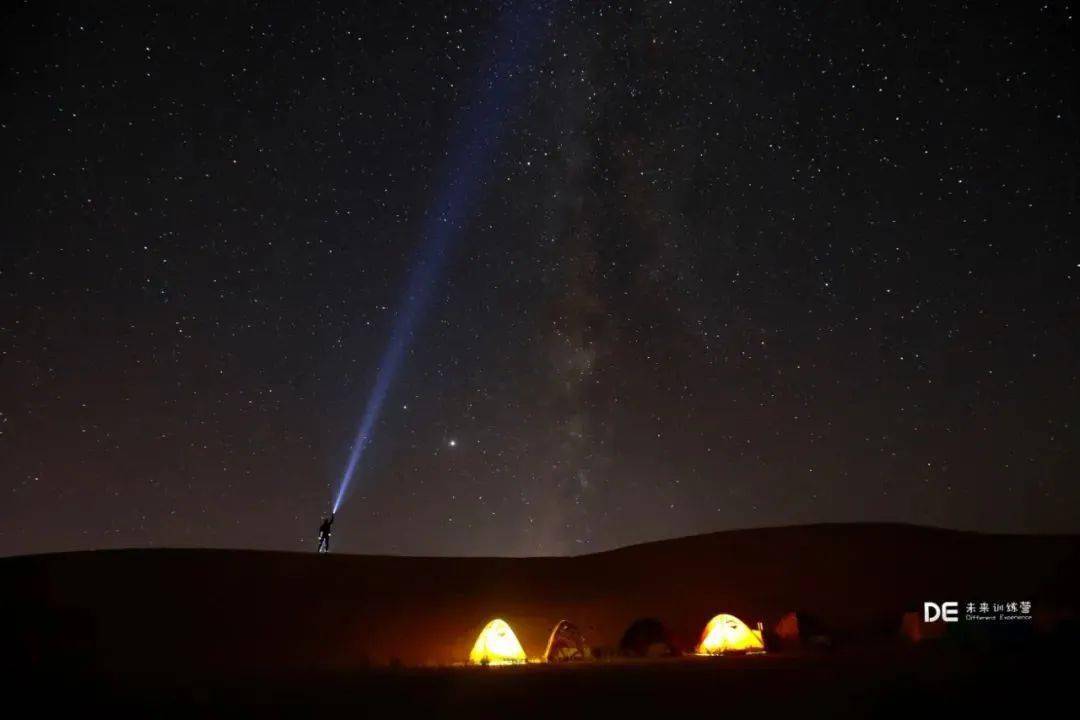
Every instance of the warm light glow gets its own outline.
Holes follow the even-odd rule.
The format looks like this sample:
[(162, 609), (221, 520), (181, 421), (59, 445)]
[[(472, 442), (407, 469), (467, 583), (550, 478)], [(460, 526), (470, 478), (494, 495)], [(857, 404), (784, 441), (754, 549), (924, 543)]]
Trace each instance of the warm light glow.
[(527, 660), (523, 649), (509, 625), (503, 619), (494, 619), (487, 624), (479, 635), (470, 653), (469, 662), (473, 664), (501, 665), (506, 664), (523, 663)]
[(712, 618), (706, 626), (696, 650), (696, 654), (703, 655), (721, 654), (729, 652), (764, 651), (764, 645), (761, 632), (750, 628), (738, 618), (729, 614), (719, 614)]

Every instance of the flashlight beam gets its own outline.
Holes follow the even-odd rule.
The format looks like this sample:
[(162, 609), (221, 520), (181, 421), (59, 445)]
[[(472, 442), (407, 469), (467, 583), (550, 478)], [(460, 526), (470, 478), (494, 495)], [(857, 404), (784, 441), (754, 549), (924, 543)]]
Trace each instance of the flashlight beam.
[(508, 116), (525, 90), (531, 62), (543, 30), (550, 25), (551, 12), (546, 3), (526, 1), (507, 9), (502, 16), (491, 60), (480, 83), (475, 102), (466, 108), (455, 127), (444, 171), (444, 178), (433, 213), (428, 215), (422, 242), (410, 274), (401, 308), (394, 320), (389, 340), (381, 358), (375, 379), (333, 503), (335, 514), (347, 496), (353, 476), (373, 433), (389, 390), (411, 343), (424, 309), (441, 277), (449, 251), (463, 232), (476, 198), (489, 171)]

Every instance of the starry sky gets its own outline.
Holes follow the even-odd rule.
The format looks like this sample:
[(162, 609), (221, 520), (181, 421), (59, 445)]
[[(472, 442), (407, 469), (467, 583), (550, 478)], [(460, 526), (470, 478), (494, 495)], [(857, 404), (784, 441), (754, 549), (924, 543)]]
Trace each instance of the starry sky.
[[(1078, 153), (1076, 27), (1071, 3), (552, 2), (535, 8), (537, 45), (516, 70), (522, 89), (505, 108), (501, 135), (467, 194), (467, 210), (421, 313), (335, 526), (334, 549), (346, 553), (565, 555), (714, 530), (829, 521), (898, 521), (987, 531), (1080, 532)], [(502, 19), (514, 3), (18, 3), (5, 4), (0, 123), (0, 555), (145, 545), (313, 550), (319, 518), (329, 509), (455, 148), (472, 116), (465, 110), (490, 81), (491, 55), (520, 41)]]

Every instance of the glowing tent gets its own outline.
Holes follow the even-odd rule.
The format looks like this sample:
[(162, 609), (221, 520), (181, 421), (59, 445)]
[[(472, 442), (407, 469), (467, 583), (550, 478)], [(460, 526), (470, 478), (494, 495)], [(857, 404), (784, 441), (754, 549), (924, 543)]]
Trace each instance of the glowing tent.
[(511, 628), (504, 620), (496, 618), (490, 621), (480, 633), (469, 655), (470, 664), (493, 665), (499, 665), (521, 663), (526, 662), (526, 656), (523, 649)]
[(733, 652), (764, 651), (764, 645), (761, 630), (753, 630), (735, 616), (728, 614), (719, 614), (712, 618), (705, 627), (695, 653), (701, 655), (712, 655)]

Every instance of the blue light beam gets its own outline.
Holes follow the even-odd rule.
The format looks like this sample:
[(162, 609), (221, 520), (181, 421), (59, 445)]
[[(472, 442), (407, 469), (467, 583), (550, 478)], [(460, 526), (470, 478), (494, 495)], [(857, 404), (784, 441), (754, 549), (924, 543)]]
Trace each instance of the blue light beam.
[(543, 32), (552, 23), (548, 3), (526, 1), (519, 4), (509, 4), (502, 15), (486, 75), (481, 78), (474, 102), (465, 108), (451, 135), (451, 143), (443, 171), (442, 191), (438, 194), (433, 213), (428, 215), (422, 240), (408, 282), (401, 308), (394, 320), (388, 344), (383, 352), (374, 383), (333, 504), (333, 513), (337, 512), (347, 495), (358, 464), (370, 440), (390, 388), (412, 340), (421, 317), (441, 276), (450, 250), (456, 243), (464, 229), (483, 182), (489, 172), (509, 114), (526, 88), (530, 64)]

